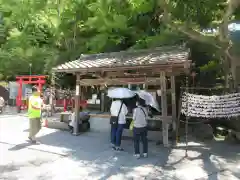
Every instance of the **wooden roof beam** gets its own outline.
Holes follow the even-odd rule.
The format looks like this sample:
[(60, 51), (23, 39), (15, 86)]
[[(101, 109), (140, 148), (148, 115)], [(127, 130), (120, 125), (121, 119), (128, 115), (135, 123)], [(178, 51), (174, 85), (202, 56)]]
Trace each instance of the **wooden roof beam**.
[(118, 78), (112, 79), (108, 78), (102, 79), (82, 79), (81, 81), (81, 85), (84, 86), (102, 85), (118, 85), (135, 84), (142, 84), (146, 83), (151, 84), (159, 84), (160, 82), (160, 78), (157, 78), (153, 77), (155, 78)]

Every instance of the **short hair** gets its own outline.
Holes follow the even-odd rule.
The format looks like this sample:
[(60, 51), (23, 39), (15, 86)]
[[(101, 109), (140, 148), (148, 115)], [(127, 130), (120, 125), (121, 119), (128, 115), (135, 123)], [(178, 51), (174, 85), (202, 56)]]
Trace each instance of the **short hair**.
[(142, 106), (145, 107), (146, 105), (146, 103), (144, 99), (140, 98), (138, 98), (137, 101), (141, 107)]
[(32, 92), (37, 92), (38, 90), (38, 88), (34, 86), (32, 88)]

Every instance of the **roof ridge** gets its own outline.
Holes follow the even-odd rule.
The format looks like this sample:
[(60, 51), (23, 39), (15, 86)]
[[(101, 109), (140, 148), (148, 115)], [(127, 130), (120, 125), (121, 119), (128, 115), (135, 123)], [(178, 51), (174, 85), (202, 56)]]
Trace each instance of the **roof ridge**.
[(82, 54), (78, 59), (71, 61), (65, 63), (60, 65), (53, 69), (57, 71), (61, 71), (73, 69), (88, 69), (92, 68), (94, 69), (98, 68), (121, 67), (126, 66), (130, 66), (151, 65), (149, 66), (159, 65), (181, 63), (188, 61), (189, 53), (189, 48), (182, 46), (159, 46), (161, 47), (149, 48), (151, 49), (131, 50), (105, 53), (93, 54)]
[(175, 45), (173, 46), (160, 46), (151, 48), (137, 49), (129, 49), (120, 51), (106, 52), (99, 53), (87, 54), (81, 54), (79, 58), (77, 59), (78, 61), (81, 57), (85, 57), (97, 55), (106, 55), (113, 54), (128, 53), (134, 53), (147, 52), (157, 50), (162, 50), (167, 49), (172, 50), (170, 49), (177, 50), (181, 50), (179, 49), (185, 50), (189, 49), (183, 46), (179, 46)]

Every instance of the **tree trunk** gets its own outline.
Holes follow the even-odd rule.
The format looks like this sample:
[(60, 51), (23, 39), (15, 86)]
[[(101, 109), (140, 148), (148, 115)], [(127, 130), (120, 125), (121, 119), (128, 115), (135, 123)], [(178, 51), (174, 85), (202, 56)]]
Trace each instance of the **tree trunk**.
[(230, 77), (231, 86), (230, 86), (232, 91), (237, 92), (238, 90), (238, 85), (240, 82), (238, 82), (238, 74), (237, 70), (238, 64), (237, 59), (238, 59), (236, 54), (232, 53), (231, 52), (231, 56), (229, 56), (230, 58), (229, 63), (230, 61), (230, 69), (229, 71), (231, 76)]
[[(232, 77), (231, 81), (232, 87), (234, 92), (238, 92), (238, 85), (240, 82), (238, 82), (238, 77), (237, 79), (239, 72), (238, 74), (237, 69), (238, 65), (237, 60), (240, 58), (239, 55), (233, 54), (233, 58), (231, 58), (231, 73)], [(230, 123), (229, 121), (230, 127), (234, 130), (231, 134), (231, 136), (232, 136), (236, 139), (240, 141), (240, 117), (236, 117), (235, 119), (231, 119)]]

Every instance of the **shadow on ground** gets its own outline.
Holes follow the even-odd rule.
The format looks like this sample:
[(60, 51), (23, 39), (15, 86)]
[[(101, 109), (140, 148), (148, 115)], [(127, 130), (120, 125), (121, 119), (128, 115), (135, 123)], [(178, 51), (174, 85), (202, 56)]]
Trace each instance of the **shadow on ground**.
[[(56, 153), (63, 157), (67, 157), (72, 159), (76, 162), (81, 162), (80, 167), (88, 167), (89, 170), (87, 176), (89, 178), (94, 178), (103, 180), (114, 177), (122, 177), (122, 179), (136, 179), (144, 177), (146, 179), (150, 178), (151, 179), (157, 176), (162, 176), (162, 179), (175, 178), (186, 179), (184, 170), (194, 166), (202, 168), (205, 174), (197, 176), (195, 172), (187, 172), (190, 173), (194, 173), (192, 176), (196, 176), (196, 179), (204, 177), (206, 179), (219, 180), (218, 173), (228, 170), (224, 165), (228, 163), (235, 163), (239, 158), (240, 146), (238, 145), (215, 142), (207, 142), (188, 146), (188, 158), (185, 157), (185, 146), (183, 145), (170, 149), (160, 146), (156, 146), (154, 142), (149, 142), (149, 158), (137, 160), (132, 156), (133, 150), (133, 145), (130, 139), (122, 141), (125, 152), (115, 152), (110, 149), (109, 142), (109, 133), (104, 133), (88, 132), (78, 136), (73, 136), (67, 132), (57, 131), (38, 138), (41, 143), (38, 149), (37, 145), (33, 147), (28, 143), (16, 145), (8, 150), (15, 151), (25, 148), (34, 149), (45, 152), (54, 153), (47, 150), (41, 149), (42, 144), (53, 147), (63, 148), (60, 153)], [(239, 177), (239, 173), (237, 172), (232, 173), (237, 177)], [(167, 171), (169, 175), (164, 175)], [(229, 149), (225, 151), (224, 147)], [(176, 170), (180, 173), (175, 173)]]
[[(161, 145), (157, 146), (155, 142), (149, 142), (149, 158), (137, 160), (133, 157), (133, 142), (129, 139), (123, 141), (123, 146), (126, 151), (118, 153), (110, 149), (109, 138), (109, 132), (95, 132), (95, 131), (84, 133), (79, 136), (72, 136), (69, 132), (61, 131), (50, 131), (44, 128), (41, 130), (47, 133), (41, 135), (38, 139), (41, 143), (40, 145), (32, 145), (25, 142), (9, 148), (7, 149), (12, 152), (20, 152), (26, 149), (36, 152), (43, 152), (50, 156), (57, 156), (58, 158), (52, 162), (44, 163), (29, 163), (34, 165), (34, 167), (46, 167), (46, 173), (45, 171), (38, 175), (40, 179), (40, 176), (43, 180), (44, 174), (49, 177), (45, 179), (51, 179), (53, 175), (58, 175), (59, 178), (64, 175), (73, 173), (73, 169), (80, 169), (76, 176), (82, 179), (99, 179), (103, 180), (112, 178), (113, 179), (150, 179), (175, 180), (180, 179), (184, 180), (193, 179), (199, 179), (220, 180), (218, 174), (232, 168), (225, 165), (233, 165), (239, 162), (240, 145), (223, 142), (199, 142), (197, 143), (189, 142), (188, 153), (188, 158), (185, 158), (185, 147), (182, 143), (177, 147), (171, 149), (169, 148), (165, 148)], [(9, 168), (2, 167), (4, 172), (17, 171), (22, 164), (10, 165)], [(239, 170), (237, 171), (231, 169), (233, 175), (239, 178)]]
[[(109, 140), (109, 133), (88, 132), (83, 134), (79, 136), (72, 136), (70, 133), (62, 131), (58, 131), (39, 137), (38, 139), (42, 144), (38, 146), (27, 143), (18, 144), (10, 148), (9, 147), (9, 151), (18, 151), (24, 149), (24, 148), (47, 152), (51, 154), (57, 154), (63, 157), (71, 158), (76, 162), (81, 162), (80, 166), (84, 167), (88, 167), (92, 170), (87, 174), (93, 178), (99, 177), (96, 179), (107, 179), (114, 176), (119, 176), (119, 174), (127, 178), (131, 178), (137, 172), (138, 176), (134, 178), (147, 176), (149, 174), (156, 164), (162, 165), (166, 164), (168, 159), (168, 155), (171, 151), (167, 148), (164, 148), (160, 146), (156, 147), (155, 142), (149, 142), (149, 158), (143, 159), (138, 160), (133, 157), (133, 147), (132, 140), (123, 140), (124, 152), (116, 152), (111, 150)], [(54, 147), (61, 148), (61, 150), (57, 152), (54, 150)], [(142, 167), (146, 170), (141, 170)]]

